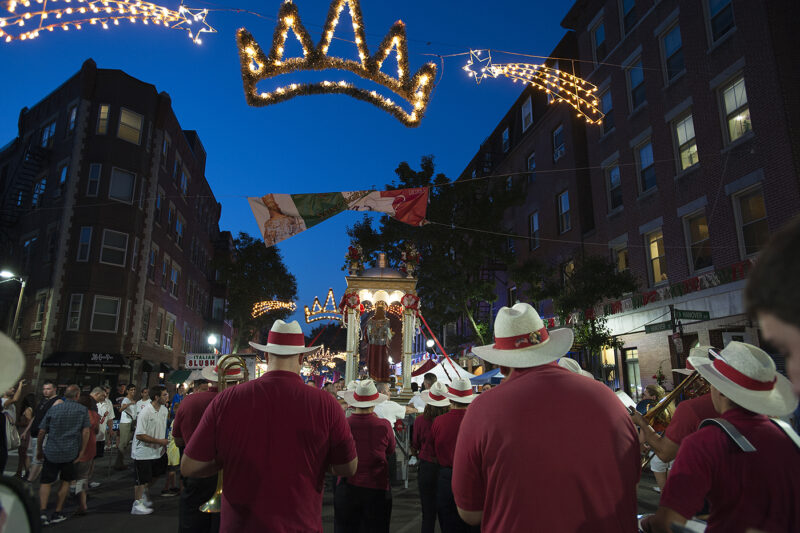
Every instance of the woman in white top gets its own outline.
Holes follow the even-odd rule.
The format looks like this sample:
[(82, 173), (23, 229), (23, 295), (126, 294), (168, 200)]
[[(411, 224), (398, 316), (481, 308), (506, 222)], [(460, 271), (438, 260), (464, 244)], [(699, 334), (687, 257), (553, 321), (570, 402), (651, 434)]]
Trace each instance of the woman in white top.
[(132, 426), (137, 414), (135, 397), (137, 389), (135, 385), (129, 385), (125, 391), (125, 396), (121, 403), (121, 414), (119, 427), (118, 454), (115, 467), (118, 470), (126, 470), (124, 463), (123, 458), (131, 442), (132, 434)]

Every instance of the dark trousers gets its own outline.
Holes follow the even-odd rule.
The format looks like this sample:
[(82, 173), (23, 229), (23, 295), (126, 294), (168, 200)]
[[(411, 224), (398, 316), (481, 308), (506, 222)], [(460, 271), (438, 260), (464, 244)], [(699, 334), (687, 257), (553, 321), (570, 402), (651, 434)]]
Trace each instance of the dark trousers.
[(183, 478), (184, 488), (180, 495), (179, 518), (179, 532), (184, 533), (218, 533), (220, 525), (220, 513), (204, 513), (199, 510), (200, 506), (212, 497), (216, 489), (218, 475), (205, 478)]
[(391, 491), (353, 486), (342, 481), (337, 485), (334, 500), (334, 533), (388, 533), (390, 524), (392, 504)]
[(439, 471), (437, 489), (437, 512), (442, 533), (471, 533), (480, 531), (480, 526), (470, 526), (463, 521), (458, 514), (452, 491), (451, 481), (452, 475), (452, 468), (444, 467), (440, 467)]
[(437, 489), (439, 467), (436, 463), (420, 460), (418, 472), (418, 484), (422, 513), (422, 533), (434, 533), (437, 513), (437, 499), (436, 495)]
[(8, 457), (7, 441), (6, 428), (6, 422), (5, 417), (3, 414), (0, 418), (0, 475), (2, 475), (6, 465)]

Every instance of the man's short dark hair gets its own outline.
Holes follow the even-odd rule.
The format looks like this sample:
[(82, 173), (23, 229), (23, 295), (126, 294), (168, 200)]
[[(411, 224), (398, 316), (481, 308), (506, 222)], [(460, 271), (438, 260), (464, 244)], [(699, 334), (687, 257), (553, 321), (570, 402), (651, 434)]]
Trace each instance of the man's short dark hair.
[(151, 401), (154, 400), (160, 396), (163, 390), (164, 392), (165, 388), (165, 387), (161, 385), (154, 385), (150, 387), (149, 388), (149, 394)]
[(750, 273), (744, 296), (748, 314), (755, 319), (760, 311), (772, 314), (782, 321), (800, 328), (800, 282), (797, 277), (800, 272), (800, 216), (795, 218), (774, 235), (760, 253), (756, 263)]
[(437, 382), (438, 378), (437, 377), (434, 373), (430, 372), (429, 372), (425, 374), (424, 375), (424, 381), (429, 383), (432, 384), (436, 382)]
[(419, 389), (419, 385), (415, 382), (412, 382), (411, 384), (411, 388), (412, 392), (416, 393)]
[(72, 384), (67, 387), (64, 393), (64, 397), (70, 400), (74, 400), (78, 398), (80, 394), (80, 388), (77, 384)]
[(205, 384), (208, 384), (209, 382), (208, 380), (204, 379), (196, 379), (198, 380), (194, 380), (194, 386), (195, 388)]
[(56, 386), (54, 382), (53, 381), (48, 379), (43, 382), (43, 385), (52, 385), (54, 387)]

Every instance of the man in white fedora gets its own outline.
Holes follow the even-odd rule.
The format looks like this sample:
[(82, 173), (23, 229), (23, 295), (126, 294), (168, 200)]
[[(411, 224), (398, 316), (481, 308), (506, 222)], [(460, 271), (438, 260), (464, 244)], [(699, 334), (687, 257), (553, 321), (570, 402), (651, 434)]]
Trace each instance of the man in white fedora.
[(573, 359), (568, 357), (561, 357), (558, 361), (558, 365), (572, 372), (589, 378), (594, 379), (594, 377), (589, 371), (583, 370), (579, 363)]
[(559, 366), (556, 361), (567, 353), (573, 342), (573, 331), (565, 328), (548, 331), (535, 309), (528, 304), (518, 303), (511, 308), (501, 307), (495, 321), (495, 344), (473, 348), (473, 352), (484, 360), (501, 366), (508, 377), (502, 384), (478, 396), (468, 410), (461, 426), (456, 447), (453, 471), (453, 491), (460, 516), (469, 524), (480, 524), (483, 532), (538, 531), (578, 532), (635, 532), (637, 508), (636, 485), (640, 476), (639, 438), (623, 405), (611, 390), (599, 382), (590, 380)]
[(733, 341), (718, 353), (710, 349), (706, 356), (690, 356), (689, 360), (694, 367), (711, 385), (711, 396), (719, 418), (704, 421), (698, 431), (684, 439), (662, 494), (658, 511), (642, 523), (646, 531), (669, 532), (672, 523), (682, 525), (702, 507), (705, 498), (710, 502), (707, 532), (744, 532), (751, 529), (769, 532), (800, 531), (800, 438), (785, 422), (772, 420), (766, 416), (782, 416), (792, 412), (799, 403), (788, 379), (778, 373), (771, 357), (757, 346)]
[(434, 450), (432, 434), (432, 426), (435, 420), (449, 411), (451, 403), (447, 395), (447, 388), (445, 384), (435, 380), (431, 380), (430, 385), (422, 392), (420, 396), (425, 405), (423, 413), (415, 418), (413, 429), (412, 440), (412, 451), (419, 457), (418, 480), (418, 488), (421, 502), (422, 520), (421, 533), (434, 533), (437, 514), (437, 487), (439, 471), (439, 467)]
[(265, 352), (268, 369), (260, 378), (231, 387), (218, 394), (209, 405), (186, 447), (181, 466), (181, 473), (187, 477), (208, 477), (224, 469), (224, 481), (220, 531), (236, 533), (270, 531), (322, 531), (321, 512), (324, 473), (329, 470), (336, 475), (350, 477), (356, 472), (357, 462), (355, 445), (343, 412), (332, 395), (305, 385), (299, 375), (304, 356), (318, 348), (305, 346), (304, 336), (298, 323), (276, 320), (269, 333), (267, 345), (250, 343), (252, 347)]
[(342, 391), (341, 396), (354, 411), (347, 420), (354, 439), (359, 459), (356, 475), (338, 480), (334, 498), (334, 518), (336, 531), (347, 532), (368, 531), (378, 533), (388, 533), (391, 518), (392, 500), (389, 475), (389, 456), (393, 457), (396, 444), (392, 426), (387, 420), (377, 417), (373, 412), (376, 406), (386, 401), (389, 396), (379, 393), (373, 380), (367, 379), (357, 383), (353, 390)]

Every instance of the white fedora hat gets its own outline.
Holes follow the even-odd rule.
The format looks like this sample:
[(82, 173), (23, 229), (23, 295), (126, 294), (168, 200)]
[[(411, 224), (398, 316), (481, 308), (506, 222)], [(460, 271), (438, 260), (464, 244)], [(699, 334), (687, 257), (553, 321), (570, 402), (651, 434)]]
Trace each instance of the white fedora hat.
[(357, 388), (359, 381), (360, 380), (351, 380), (347, 385), (345, 389), (337, 392), (338, 397), (343, 398), (344, 393), (348, 391), (353, 391)]
[(424, 403), (430, 405), (437, 407), (442, 407), (449, 406), (451, 402), (447, 396), (447, 387), (441, 382), (437, 381), (432, 385), (430, 389), (422, 392), (420, 396)]
[(495, 344), (471, 348), (474, 354), (485, 360), (495, 364), (511, 368), (525, 368), (543, 365), (557, 360), (568, 352), (573, 343), (574, 335), (570, 328), (562, 328), (548, 331), (536, 310), (527, 303), (517, 303), (512, 308), (502, 307), (496, 317), (494, 330)]
[(274, 322), (268, 336), (268, 341), (266, 345), (249, 342), (250, 346), (260, 351), (276, 355), (297, 355), (314, 351), (320, 348), (319, 346), (311, 347), (305, 347), (305, 339), (298, 321), (292, 321), (287, 323), (279, 319)]
[(561, 357), (558, 361), (558, 365), (574, 373), (587, 377), (594, 379), (593, 375), (587, 371), (583, 370), (578, 362), (568, 357)]
[(451, 401), (459, 403), (471, 403), (476, 397), (474, 394), (470, 380), (465, 378), (457, 378), (446, 386), (447, 390), (446, 397), (448, 397)]
[(364, 408), (374, 406), (387, 400), (389, 396), (378, 393), (374, 381), (370, 379), (359, 381), (354, 390), (343, 391), (341, 396), (350, 407)]
[[(217, 383), (219, 379), (218, 370), (218, 365), (205, 367), (201, 371), (202, 378), (214, 383)], [(244, 379), (244, 373), (241, 367), (237, 367), (226, 370), (225, 377), (225, 381), (238, 381)]]
[[(713, 346), (707, 345), (698, 345), (698, 346), (691, 348), (689, 357), (706, 357), (710, 350), (714, 349)], [(686, 368), (673, 369), (672, 371), (679, 374), (687, 376), (694, 374), (695, 370), (691, 363), (687, 358), (686, 364)]]
[(789, 414), (797, 408), (798, 398), (794, 395), (790, 381), (776, 371), (775, 363), (767, 353), (753, 345), (732, 340), (725, 348), (718, 353), (710, 349), (705, 356), (690, 356), (689, 361), (694, 367), (710, 384), (735, 403), (748, 410), (765, 415), (782, 416)]
[(21, 350), (13, 340), (0, 332), (0, 368), (2, 368), (2, 373), (0, 373), (0, 393), (4, 392), (8, 389), (17, 384), (19, 377), (23, 374), (25, 367), (25, 358)]

